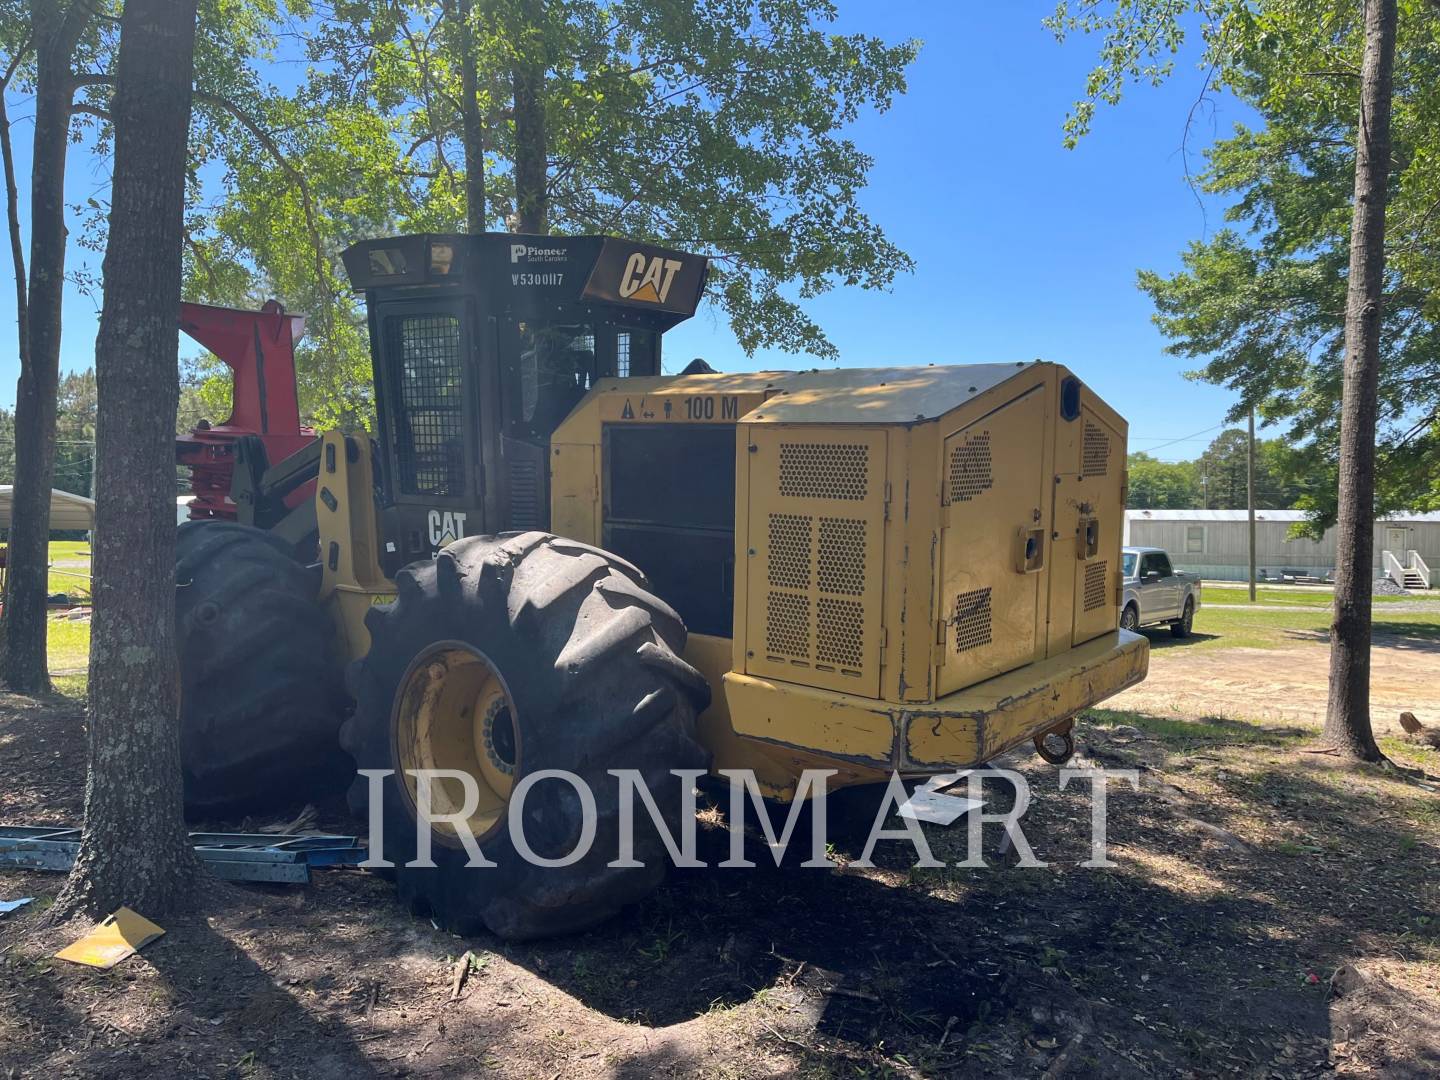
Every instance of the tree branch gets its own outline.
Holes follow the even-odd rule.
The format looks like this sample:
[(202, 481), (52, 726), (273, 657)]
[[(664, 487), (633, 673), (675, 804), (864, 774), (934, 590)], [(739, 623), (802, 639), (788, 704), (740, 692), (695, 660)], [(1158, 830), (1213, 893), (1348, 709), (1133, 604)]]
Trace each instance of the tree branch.
[(4, 83), (0, 85), (0, 156), (3, 160), (6, 195), (7, 220), (16, 289), (18, 349), (22, 370), (29, 370), (30, 364), (27, 279), (18, 211), (18, 195), (6, 95), (9, 80), (18, 66), (18, 53), (6, 72)]
[(33, 37), (27, 37), (21, 47), (15, 52), (5, 70), (3, 77), (0, 77), (0, 89), (7, 89), (10, 82), (20, 65), (29, 54), (33, 43)]
[[(317, 222), (311, 188), (304, 174), (293, 165), (272, 136), (257, 120), (238, 104), (223, 96), (195, 88), (193, 92), (194, 100), (226, 112), (251, 134), (299, 191), (306, 228), (313, 249), (315, 278), (322, 295), (328, 298), (332, 295), (326, 270), (323, 247)], [(80, 74), (74, 77), (74, 87), (95, 86), (114, 86), (114, 76), (99, 74)]]
[(185, 244), (191, 252), (197, 264), (206, 277), (210, 290), (210, 296), (212, 300), (223, 300), (215, 275), (213, 266), (201, 247), (196, 242), (187, 228), (184, 235)]

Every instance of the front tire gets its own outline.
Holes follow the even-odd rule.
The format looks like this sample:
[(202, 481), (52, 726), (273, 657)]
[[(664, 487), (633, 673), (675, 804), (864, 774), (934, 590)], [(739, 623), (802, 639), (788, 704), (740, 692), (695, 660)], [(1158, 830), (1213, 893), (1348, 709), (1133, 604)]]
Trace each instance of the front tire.
[[(468, 935), (483, 928), (512, 941), (584, 930), (651, 892), (663, 879), (667, 855), (639, 798), (635, 800), (634, 859), (639, 867), (610, 867), (618, 855), (620, 797), (611, 769), (637, 769), (673, 835), (679, 837), (684, 792), (672, 769), (706, 769), (709, 757), (695, 737), (695, 718), (710, 700), (705, 679), (681, 658), (687, 635), (678, 614), (650, 593), (642, 573), (613, 555), (539, 532), (462, 539), (443, 549), (433, 561), (410, 565), (397, 576), (398, 600), (366, 614), (373, 646), (349, 671), (357, 710), (341, 731), (342, 743), (361, 768), (394, 770), (382, 783), (383, 856), (393, 863), (400, 898), (450, 931)], [(588, 850), (570, 866), (536, 866), (521, 855), (510, 827), (510, 797), (517, 785), (541, 770), (561, 770), (580, 778), (595, 800), (595, 832)], [(466, 867), (468, 856), (452, 826), (431, 826), (432, 867), (406, 866), (415, 856), (418, 789), (406, 769), (454, 769), (474, 776), (481, 800), (466, 822), (489, 866)], [(567, 857), (584, 836), (581, 799), (568, 782), (543, 778), (526, 793), (519, 838), (546, 859)], [(464, 790), (459, 781), (437, 781), (430, 802), (464, 810)], [(369, 780), (358, 775), (351, 791), (351, 809), (368, 816)]]
[(1120, 619), (1120, 628), (1129, 631), (1134, 632), (1138, 630), (1138, 611), (1134, 604), (1124, 606)]

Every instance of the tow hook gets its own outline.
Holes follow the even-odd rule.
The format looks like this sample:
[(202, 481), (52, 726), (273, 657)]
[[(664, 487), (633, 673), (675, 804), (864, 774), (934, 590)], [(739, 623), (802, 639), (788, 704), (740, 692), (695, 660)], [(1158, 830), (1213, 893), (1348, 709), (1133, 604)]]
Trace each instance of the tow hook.
[[(1047, 763), (1058, 766), (1063, 765), (1071, 759), (1075, 750), (1073, 736), (1074, 717), (1070, 717), (1053, 727), (1034, 736), (1033, 741), (1036, 752)], [(1060, 749), (1051, 749), (1046, 741), (1053, 738), (1061, 740)]]

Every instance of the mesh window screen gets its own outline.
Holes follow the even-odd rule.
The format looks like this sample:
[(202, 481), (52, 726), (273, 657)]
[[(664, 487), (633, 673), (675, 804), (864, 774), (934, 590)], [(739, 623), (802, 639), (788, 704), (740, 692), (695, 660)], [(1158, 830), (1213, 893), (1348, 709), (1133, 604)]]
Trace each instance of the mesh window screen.
[(398, 485), (403, 493), (415, 495), (460, 495), (464, 493), (464, 434), (463, 361), (459, 318), (448, 315), (433, 314), (398, 317), (388, 321), (392, 386), (397, 388), (399, 408), (393, 424)]
[(628, 377), (630, 372), (631, 334), (627, 331), (619, 331), (616, 336), (616, 374), (621, 377)]

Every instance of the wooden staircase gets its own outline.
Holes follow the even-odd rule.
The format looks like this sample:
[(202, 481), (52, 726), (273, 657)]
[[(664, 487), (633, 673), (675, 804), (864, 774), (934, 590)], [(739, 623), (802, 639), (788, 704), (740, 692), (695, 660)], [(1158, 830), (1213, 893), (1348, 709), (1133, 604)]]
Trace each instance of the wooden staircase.
[(1431, 581), (1431, 570), (1417, 551), (1412, 549), (1405, 552), (1405, 560), (1403, 564), (1395, 553), (1387, 550), (1382, 551), (1382, 565), (1385, 576), (1408, 591), (1429, 589)]

